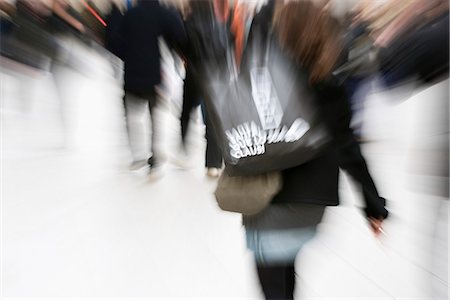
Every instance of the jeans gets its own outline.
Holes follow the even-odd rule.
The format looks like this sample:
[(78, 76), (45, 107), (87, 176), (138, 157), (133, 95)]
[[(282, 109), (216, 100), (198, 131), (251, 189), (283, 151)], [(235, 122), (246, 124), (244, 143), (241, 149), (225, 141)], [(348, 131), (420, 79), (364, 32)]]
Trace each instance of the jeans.
[(321, 222), (326, 206), (298, 203), (279, 203), (273, 204), (257, 215), (244, 217), (243, 221), (246, 231), (246, 235), (247, 247), (254, 253), (256, 262), (258, 266), (285, 265), (293, 265), (296, 257), (301, 248), (316, 235), (316, 226)]

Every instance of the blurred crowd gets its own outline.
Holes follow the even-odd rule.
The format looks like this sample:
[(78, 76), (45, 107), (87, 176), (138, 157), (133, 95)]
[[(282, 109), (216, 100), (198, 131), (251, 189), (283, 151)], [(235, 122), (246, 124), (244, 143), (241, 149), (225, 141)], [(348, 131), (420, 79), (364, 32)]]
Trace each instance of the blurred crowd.
[[(105, 52), (124, 91), (123, 101), (131, 158), (130, 170), (147, 168), (151, 174), (157, 173), (165, 160), (157, 144), (158, 122), (154, 115), (162, 94), (173, 87), (164, 80), (168, 75), (163, 71), (161, 39), (172, 59), (175, 68), (184, 82), (181, 112), (177, 116), (181, 130), (179, 161), (181, 165), (187, 164), (189, 149), (186, 139), (194, 113), (201, 113), (206, 130), (205, 169), (209, 177), (220, 177), (227, 162), (217, 129), (217, 114), (211, 108), (211, 91), (205, 91), (205, 73), (212, 82), (225, 69), (235, 68), (231, 73), (239, 74), (251, 59), (250, 45), (262, 35), (275, 35), (282, 50), (305, 75), (301, 85), (309, 86), (316, 95), (328, 127), (334, 138), (333, 148), (323, 155), (302, 165), (282, 170), (284, 185), (267, 209), (255, 216), (244, 216), (248, 247), (254, 252), (260, 283), (267, 299), (292, 299), (295, 282), (294, 260), (297, 253), (313, 236), (327, 206), (338, 205), (338, 168), (346, 170), (361, 187), (365, 203), (364, 212), (371, 229), (378, 235), (383, 232), (382, 223), (388, 216), (388, 204), (379, 194), (360, 149), (360, 144), (370, 142), (365, 135), (362, 115), (368, 95), (375, 90), (397, 89), (413, 82), (416, 90), (428, 88), (448, 79), (449, 47), (449, 2), (445, 0), (258, 0), (168, 0), (162, 1), (138, 0), (0, 0), (0, 56), (40, 70), (51, 71), (57, 84), (62, 71), (79, 68), (83, 63), (75, 45), (81, 43), (86, 47)], [(420, 145), (433, 156), (421, 171), (448, 179), (448, 115), (437, 119), (432, 134), (440, 143)], [(142, 144), (143, 114), (150, 116), (151, 132), (150, 150)], [(432, 114), (448, 112), (448, 97), (444, 97)], [(435, 193), (448, 198), (448, 184), (444, 184)], [(223, 105), (223, 111), (230, 109)]]
[[(335, 34), (341, 37), (337, 42), (343, 45), (328, 45), (323, 58), (339, 56), (337, 62), (330, 66), (334, 75), (347, 90), (353, 113), (352, 127), (358, 139), (364, 141), (361, 130), (363, 124), (360, 116), (363, 112), (364, 102), (375, 82), (383, 88), (394, 88), (412, 80), (423, 85), (432, 84), (447, 76), (448, 66), (448, 1), (439, 0), (421, 1), (401, 0), (397, 1), (347, 0), (310, 0), (321, 10), (330, 14), (335, 25)], [(56, 72), (57, 66), (63, 64), (72, 68), (82, 63), (73, 47), (74, 42), (81, 42), (90, 47), (107, 49), (111, 54), (110, 59), (117, 77), (121, 79), (125, 52), (123, 32), (123, 21), (129, 10), (137, 6), (154, 4), (158, 1), (116, 0), (105, 1), (85, 0), (74, 1), (62, 0), (0, 0), (1, 43), (0, 47), (1, 55), (39, 69), (50, 69)], [(229, 24), (238, 63), (254, 18), (266, 4), (268, 0), (249, 0), (227, 1), (214, 1), (216, 9)], [(199, 13), (194, 9), (196, 1), (166, 0), (160, 4), (173, 13), (173, 18), (160, 25), (178, 32), (165, 32), (169, 48), (177, 48), (174, 55), (179, 57), (177, 68), (183, 70), (182, 61), (187, 62), (194, 51), (183, 46), (190, 34), (182, 27), (193, 22), (197, 14), (204, 18), (205, 11)], [(139, 59), (139, 54), (144, 52), (145, 27), (136, 25), (135, 37), (129, 39), (141, 39), (140, 43), (132, 42), (137, 48), (125, 66), (125, 70), (135, 64), (145, 69), (147, 79), (143, 79), (141, 74), (135, 74), (131, 71), (125, 73), (125, 91), (131, 83), (126, 79), (134, 76), (137, 81), (148, 80), (145, 84), (148, 88), (160, 85), (160, 63), (160, 55), (156, 40), (162, 32), (151, 32), (153, 45), (148, 45), (147, 59)], [(201, 103), (201, 97), (196, 95), (196, 81), (187, 67), (181, 123), (183, 142), (187, 133), (191, 111)], [(211, 143), (211, 167), (219, 169), (219, 150)], [(286, 1), (274, 1), (278, 15)], [(133, 23), (142, 22), (143, 15), (134, 17)], [(216, 169), (211, 174), (218, 174)], [(302, 20), (297, 20), (299, 26)]]

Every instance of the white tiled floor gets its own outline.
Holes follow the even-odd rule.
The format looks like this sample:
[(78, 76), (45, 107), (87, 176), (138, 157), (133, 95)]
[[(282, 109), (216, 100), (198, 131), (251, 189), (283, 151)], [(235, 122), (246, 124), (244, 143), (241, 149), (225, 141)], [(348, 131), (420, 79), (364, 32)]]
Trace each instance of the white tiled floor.
[[(219, 211), (212, 194), (215, 182), (204, 177), (202, 126), (194, 122), (190, 159), (194, 167), (186, 171), (178, 169), (171, 161), (178, 153), (179, 131), (175, 115), (179, 106), (180, 82), (173, 83), (175, 103), (164, 102), (158, 116), (164, 124), (162, 144), (167, 158), (163, 177), (152, 181), (144, 174), (126, 172), (129, 154), (126, 146), (120, 84), (111, 77), (108, 62), (97, 53), (88, 53), (92, 71), (87, 75), (67, 71), (62, 103), (55, 91), (52, 74), (19, 72), (3, 65), (1, 73), (2, 94), (2, 298), (79, 299), (83, 298), (210, 299), (261, 299), (261, 294), (257, 282), (251, 255), (245, 248), (244, 235), (238, 215)], [(375, 95), (369, 99), (366, 116), (366, 134), (376, 141), (365, 145), (363, 149), (380, 190), (390, 201), (391, 218), (385, 224), (388, 236), (377, 241), (371, 234), (357, 207), (361, 200), (346, 176), (341, 177), (342, 206), (328, 209), (318, 235), (299, 256), (297, 266), (299, 271), (297, 295), (303, 299), (433, 299), (448, 292), (448, 201), (432, 193), (444, 178), (433, 177), (424, 172), (411, 172), (415, 165), (414, 127), (422, 109), (431, 107), (436, 94), (436, 87), (421, 93), (405, 102), (393, 105), (383, 95)], [(448, 90), (448, 82), (444, 82), (437, 89)], [(67, 125), (64, 129), (61, 125), (61, 111)]]

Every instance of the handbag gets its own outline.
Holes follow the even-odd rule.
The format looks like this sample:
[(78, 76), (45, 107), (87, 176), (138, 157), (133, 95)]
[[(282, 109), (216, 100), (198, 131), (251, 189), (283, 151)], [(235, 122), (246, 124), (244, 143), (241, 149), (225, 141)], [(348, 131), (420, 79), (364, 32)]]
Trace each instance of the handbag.
[(273, 33), (264, 35), (255, 30), (255, 35), (247, 44), (239, 73), (234, 62), (233, 52), (230, 47), (224, 60), (228, 66), (221, 68), (205, 68), (202, 78), (206, 108), (212, 128), (223, 154), (224, 161), (230, 176), (254, 175), (286, 169), (305, 163), (318, 155), (324, 150), (331, 140), (321, 116), (315, 97), (315, 93), (309, 85), (308, 74), (303, 70), (282, 51)]
[(215, 193), (216, 200), (220, 208), (225, 211), (240, 213), (247, 216), (257, 214), (263, 210), (269, 205), (273, 198), (282, 188), (282, 177), (281, 172), (273, 172), (249, 176), (240, 176), (230, 177), (225, 170), (218, 180), (218, 184)]

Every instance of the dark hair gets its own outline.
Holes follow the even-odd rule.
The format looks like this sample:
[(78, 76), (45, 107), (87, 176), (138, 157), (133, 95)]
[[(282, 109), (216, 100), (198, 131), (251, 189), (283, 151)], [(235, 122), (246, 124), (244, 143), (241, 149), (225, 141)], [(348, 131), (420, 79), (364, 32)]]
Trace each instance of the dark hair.
[(330, 74), (337, 61), (342, 50), (341, 32), (339, 23), (328, 12), (306, 0), (303, 0), (295, 2), (291, 2), (285, 5), (275, 17), (274, 24), (282, 48), (296, 60), (296, 62), (305, 68), (310, 72), (310, 82), (313, 83), (326, 79)]

